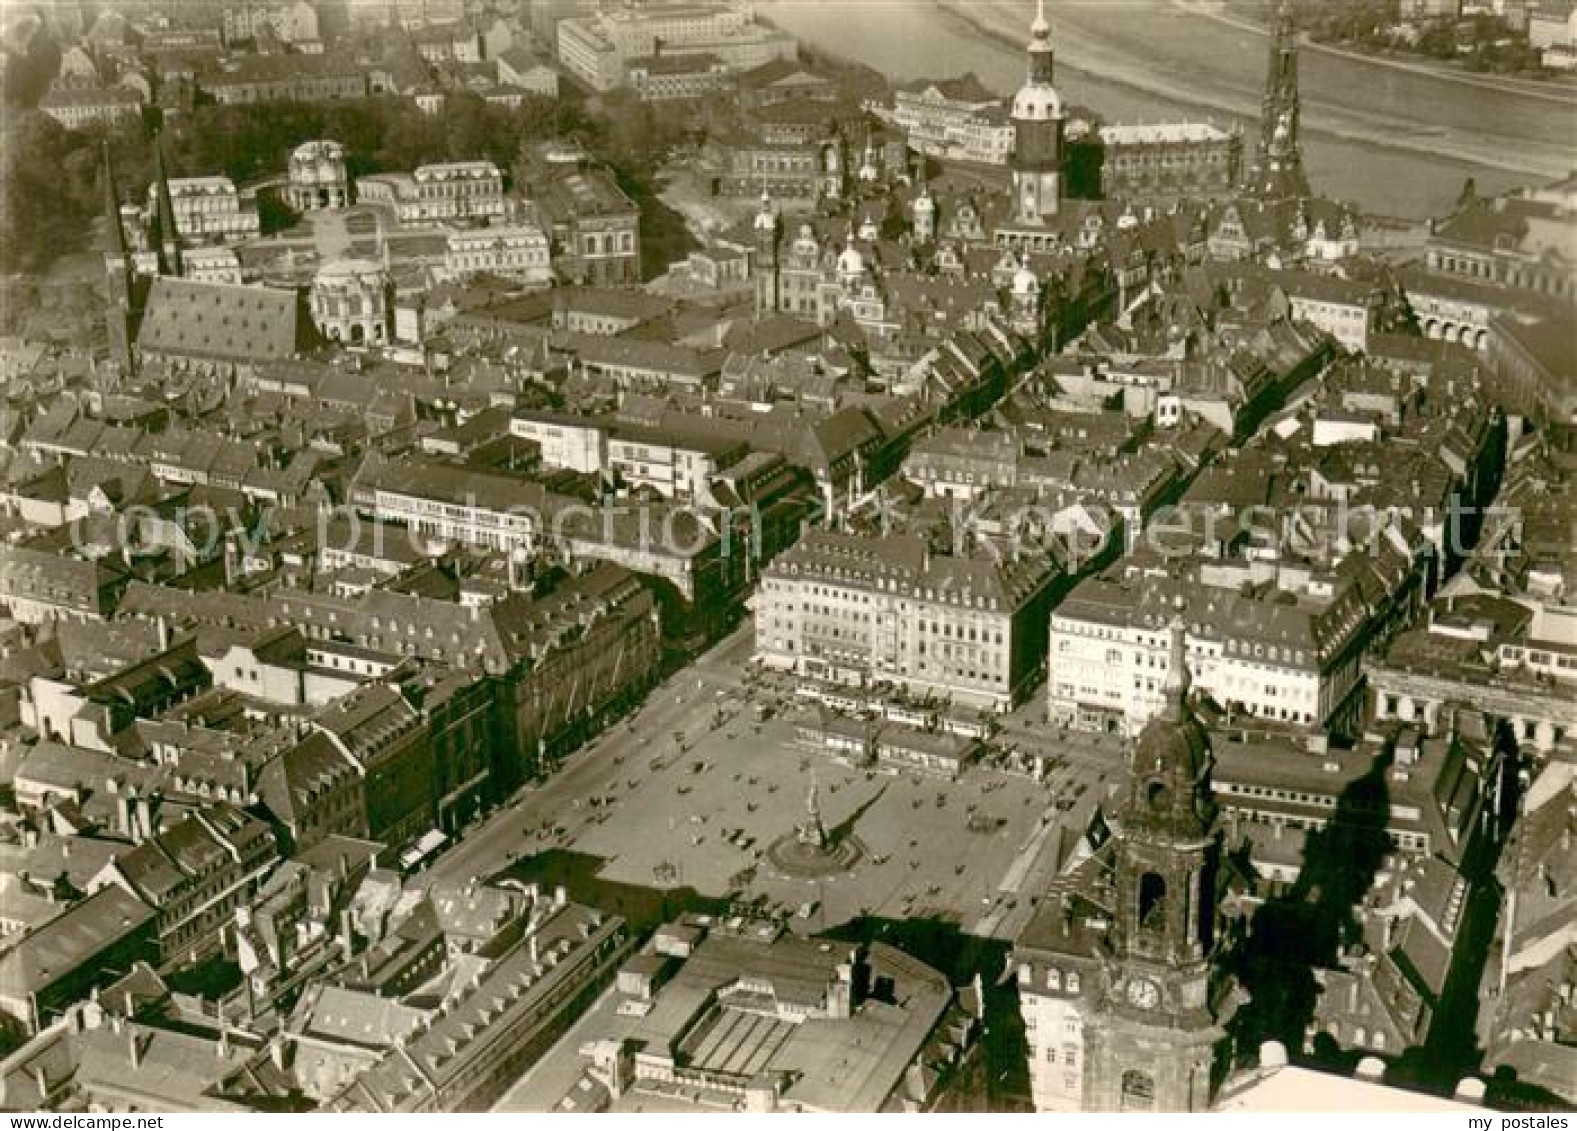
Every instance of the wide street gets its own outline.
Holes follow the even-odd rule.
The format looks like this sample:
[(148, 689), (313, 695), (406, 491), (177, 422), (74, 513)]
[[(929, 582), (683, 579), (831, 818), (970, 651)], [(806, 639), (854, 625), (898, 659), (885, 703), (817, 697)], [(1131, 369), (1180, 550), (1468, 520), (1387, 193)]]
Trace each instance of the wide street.
[(517, 855), (545, 847), (539, 842), (529, 842), (522, 830), (546, 823), (578, 832), (595, 814), (595, 810), (575, 802), (608, 792), (625, 762), (673, 731), (698, 727), (715, 704), (717, 692), (738, 694), (751, 652), (753, 632), (748, 620), (741, 628), (652, 692), (643, 707), (627, 721), (618, 723), (587, 748), (570, 757), (560, 769), (543, 782), (527, 788), (514, 803), (503, 807), (481, 824), (467, 831), (461, 842), (446, 852), (423, 875), (423, 883), (460, 883), (472, 877), (484, 878), (506, 867)]

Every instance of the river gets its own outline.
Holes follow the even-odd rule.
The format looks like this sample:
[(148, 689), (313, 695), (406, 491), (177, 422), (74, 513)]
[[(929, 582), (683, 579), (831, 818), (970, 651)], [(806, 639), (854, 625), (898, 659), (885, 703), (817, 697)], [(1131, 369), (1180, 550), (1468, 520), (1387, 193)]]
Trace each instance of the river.
[[(1307, 166), (1315, 189), (1377, 214), (1415, 218), (1446, 212), (1471, 174), (1485, 192), (1553, 178), (1577, 166), (1577, 92), (1570, 85), (1439, 74), (1305, 45), (1300, 61)], [(1191, 118), (1245, 124), (1251, 151), (1269, 45), (1263, 32), (1199, 13), (1192, 5), (1165, 0), (1049, 0), (1059, 87), (1070, 104), (1089, 108), (1109, 122), (1153, 122)], [(953, 77), (972, 70), (990, 88), (1006, 96), (1021, 82), (1033, 0), (762, 0), (760, 12), (815, 48), (864, 62), (896, 81)]]

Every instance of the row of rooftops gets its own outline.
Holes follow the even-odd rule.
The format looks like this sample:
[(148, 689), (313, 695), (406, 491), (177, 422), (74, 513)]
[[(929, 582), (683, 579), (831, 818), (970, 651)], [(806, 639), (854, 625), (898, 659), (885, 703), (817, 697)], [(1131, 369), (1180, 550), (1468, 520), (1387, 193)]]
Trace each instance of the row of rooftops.
[(1369, 612), (1356, 585), (1345, 586), (1329, 599), (1311, 599), (1277, 591), (1258, 598), (1173, 578), (1151, 577), (1134, 581), (1108, 576), (1084, 580), (1054, 611), (1054, 624), (1068, 628), (1089, 625), (1161, 633), (1182, 603), (1189, 634), (1219, 643), (1224, 655), (1298, 668), (1321, 670), (1348, 651), (1367, 622)]
[(796, 582), (819, 581), (836, 588), (891, 594), (919, 602), (929, 602), (1011, 616), (1047, 587), (1058, 567), (1044, 555), (980, 551), (969, 557), (935, 554), (919, 536), (900, 536), (875, 539), (860, 535), (808, 529), (797, 543), (769, 566), (766, 577)]

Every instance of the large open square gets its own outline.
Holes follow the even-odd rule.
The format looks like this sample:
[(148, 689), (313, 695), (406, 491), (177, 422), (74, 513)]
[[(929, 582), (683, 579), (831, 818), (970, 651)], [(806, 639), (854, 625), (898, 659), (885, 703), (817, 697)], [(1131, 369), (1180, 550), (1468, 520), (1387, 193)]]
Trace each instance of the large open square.
[[(1106, 782), (1120, 775), (1120, 750), (1091, 740), (1076, 744), (1039, 723), (1040, 703), (1026, 703), (1010, 718), (996, 741), (1043, 752), (1051, 768), (1043, 781), (980, 764), (971, 764), (957, 780), (852, 766), (804, 743), (794, 728), (807, 709), (795, 704), (784, 680), (759, 677), (748, 666), (753, 630), (748, 621), (734, 634), (651, 694), (643, 708), (566, 761), (552, 776), (464, 839), (435, 864), (432, 875), (445, 880), (483, 874), (510, 860), (517, 874), (532, 874), (531, 861), (564, 852), (597, 864), (596, 880), (622, 886), (767, 900), (794, 916), (796, 930), (817, 931), (859, 917), (944, 920), (971, 934), (1009, 938), (1027, 917), (1035, 894), (1056, 871), (1086, 825)], [(807, 820), (808, 793), (815, 782), (821, 823), (833, 839), (856, 837), (862, 850), (851, 868), (812, 879), (786, 874), (766, 856), (769, 846)], [(770, 707), (770, 718), (758, 721), (758, 707)]]

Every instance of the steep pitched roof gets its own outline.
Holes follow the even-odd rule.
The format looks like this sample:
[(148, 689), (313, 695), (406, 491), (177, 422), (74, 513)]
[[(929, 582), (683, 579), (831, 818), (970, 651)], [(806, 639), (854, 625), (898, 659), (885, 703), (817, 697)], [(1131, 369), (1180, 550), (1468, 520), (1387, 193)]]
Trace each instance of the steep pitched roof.
[(308, 321), (300, 315), (298, 296), (294, 292), (261, 286), (225, 284), (160, 277), (154, 281), (138, 337), (138, 347), (144, 354), (166, 354), (223, 361), (252, 362), (282, 360), (290, 357), (309, 345)]

